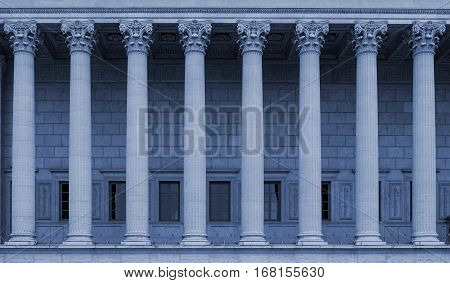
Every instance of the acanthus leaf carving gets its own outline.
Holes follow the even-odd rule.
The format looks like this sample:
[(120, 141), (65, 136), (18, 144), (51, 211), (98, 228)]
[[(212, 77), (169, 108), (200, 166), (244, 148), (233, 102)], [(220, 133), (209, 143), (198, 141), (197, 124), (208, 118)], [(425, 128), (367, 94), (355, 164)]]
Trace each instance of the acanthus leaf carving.
[(75, 20), (77, 21), (70, 21), (63, 20), (61, 23), (61, 30), (66, 36), (66, 41), (69, 48), (71, 52), (78, 51), (85, 52), (91, 54), (91, 51), (95, 42), (95, 32), (94, 21), (90, 20), (84, 21)]
[(119, 28), (123, 36), (123, 42), (127, 53), (134, 52), (142, 52), (148, 54), (149, 45), (153, 43), (152, 37), (153, 29), (152, 21), (148, 20), (139, 21), (137, 20), (130, 21), (119, 21)]
[(357, 22), (354, 27), (353, 34), (353, 42), (355, 49), (356, 54), (364, 52), (373, 52), (377, 53), (378, 49), (381, 45), (382, 41), (382, 36), (386, 34), (387, 30), (387, 23), (383, 21), (381, 22), (367, 21), (369, 22)]
[(205, 53), (207, 46), (209, 42), (209, 37), (211, 33), (212, 27), (210, 21), (203, 21), (193, 20), (191, 21), (179, 21), (178, 29), (180, 36), (180, 41), (185, 51), (185, 53), (189, 52), (194, 51)]
[(39, 35), (39, 30), (38, 32), (36, 21), (22, 21), (10, 22), (8, 21), (4, 23), (4, 30), (6, 34), (10, 34), (9, 42), (14, 52), (18, 52), (22, 51), (32, 53), (34, 56), (36, 49), (36, 45), (43, 41), (42, 40)]
[(270, 21), (247, 21), (239, 20), (237, 23), (237, 33), (239, 38), (237, 42), (239, 45), (242, 52), (243, 53), (250, 51), (262, 52), (265, 47), (267, 40), (266, 38), (270, 31)]

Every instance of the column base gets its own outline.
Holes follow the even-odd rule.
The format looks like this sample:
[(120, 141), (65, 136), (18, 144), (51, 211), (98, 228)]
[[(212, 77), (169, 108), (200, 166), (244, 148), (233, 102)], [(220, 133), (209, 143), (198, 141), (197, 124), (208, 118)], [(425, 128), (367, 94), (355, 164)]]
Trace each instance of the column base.
[(269, 245), (269, 244), (265, 238), (265, 236), (263, 233), (262, 235), (260, 234), (257, 235), (253, 234), (242, 234), (239, 243), (240, 246), (265, 246)]
[(124, 239), (121, 243), (122, 245), (135, 246), (152, 246), (152, 244), (149, 238), (149, 235), (142, 234), (136, 235), (138, 234), (126, 234)]
[(328, 243), (324, 241), (321, 234), (315, 235), (306, 235), (300, 234), (302, 235), (298, 235), (298, 240), (296, 244), (299, 246), (323, 246), (328, 245)]
[(444, 242), (439, 241), (438, 237), (437, 239), (437, 234), (429, 233), (431, 234), (416, 234), (412, 236), (412, 241), (413, 245), (418, 246), (437, 246), (444, 245)]
[(8, 241), (3, 244), (7, 245), (12, 246), (32, 246), (37, 244), (37, 242), (35, 236), (29, 235), (16, 235), (12, 234), (11, 237)]
[(358, 246), (377, 246), (386, 245), (386, 243), (381, 240), (380, 235), (380, 234), (375, 233), (373, 234), (359, 234), (355, 236), (355, 245)]
[(183, 238), (181, 242), (180, 241), (180, 245), (187, 246), (209, 246), (210, 244), (209, 240), (207, 239), (207, 235), (193, 235), (189, 234), (191, 235), (184, 235), (182, 236)]
[(94, 244), (91, 235), (68, 235), (68, 237), (63, 243), (63, 245), (74, 246), (89, 246)]

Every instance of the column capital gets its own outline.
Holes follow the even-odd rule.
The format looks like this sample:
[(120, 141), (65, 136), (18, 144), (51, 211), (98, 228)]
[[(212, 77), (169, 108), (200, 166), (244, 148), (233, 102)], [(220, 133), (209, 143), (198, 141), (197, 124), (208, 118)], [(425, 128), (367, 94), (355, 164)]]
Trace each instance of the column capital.
[(296, 30), (295, 28), (296, 38), (295, 43), (300, 54), (306, 52), (316, 52), (320, 54), (320, 49), (322, 48), (324, 41), (324, 35), (328, 34), (329, 28), (328, 22), (303, 21), (296, 21)]
[(90, 54), (93, 46), (95, 43), (95, 29), (93, 20), (81, 21), (77, 20), (75, 21), (71, 21), (61, 20), (61, 29), (62, 33), (66, 35), (66, 41), (71, 53), (76, 51), (83, 52)]
[(253, 51), (262, 52), (265, 47), (265, 44), (267, 41), (266, 37), (270, 31), (270, 21), (249, 21), (237, 20), (237, 33), (239, 38), (237, 42), (239, 44), (242, 54), (249, 51)]
[(6, 21), (4, 24), (4, 30), (6, 34), (10, 34), (9, 41), (14, 53), (17, 52), (27, 52), (35, 54), (36, 47), (41, 41), (37, 27), (36, 21), (20, 21), (12, 22)]
[(354, 49), (357, 55), (364, 52), (372, 52), (377, 53), (382, 41), (382, 37), (387, 31), (387, 22), (383, 21), (379, 22), (370, 21), (368, 22), (356, 22), (354, 27), (353, 36), (353, 43), (356, 47)]
[(123, 40), (124, 46), (127, 51), (127, 54), (131, 52), (142, 52), (148, 54), (149, 45), (153, 43), (152, 35), (153, 29), (152, 21), (148, 20), (144, 20), (140, 21), (136, 20), (124, 20), (119, 22), (119, 28), (124, 38)]
[(178, 21), (178, 28), (180, 35), (180, 41), (185, 51), (185, 53), (193, 51), (205, 53), (205, 51), (209, 42), (209, 36), (212, 30), (211, 21), (208, 20), (204, 21), (193, 20), (191, 21)]
[(434, 54), (438, 46), (439, 42), (439, 37), (446, 31), (445, 22), (436, 22), (428, 21), (424, 22), (414, 21), (411, 28), (411, 37), (409, 42), (414, 55), (425, 52)]

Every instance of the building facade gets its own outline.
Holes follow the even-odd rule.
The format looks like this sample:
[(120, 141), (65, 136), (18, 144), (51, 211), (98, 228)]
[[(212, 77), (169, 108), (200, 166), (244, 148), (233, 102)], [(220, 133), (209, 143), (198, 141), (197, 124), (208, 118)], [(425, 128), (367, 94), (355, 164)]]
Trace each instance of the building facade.
[(325, 1), (247, 1), (228, 5), (198, 0), (183, 6), (170, 0), (151, 6), (138, 0), (127, 6), (100, 0), (91, 5), (74, 4), (26, 1), (0, 7), (2, 32), (0, 40), (1, 66), (1, 132), (0, 261), (394, 261), (450, 261), (449, 231), (450, 201), (450, 7), (443, 1), (389, 3), (347, 0), (336, 6)]

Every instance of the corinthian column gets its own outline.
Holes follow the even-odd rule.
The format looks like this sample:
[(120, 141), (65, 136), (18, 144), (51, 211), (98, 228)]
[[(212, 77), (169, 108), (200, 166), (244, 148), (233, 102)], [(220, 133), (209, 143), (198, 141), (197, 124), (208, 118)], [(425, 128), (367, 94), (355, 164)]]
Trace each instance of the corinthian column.
[(206, 220), (206, 158), (205, 153), (206, 149), (205, 138), (205, 65), (204, 58), (211, 31), (211, 25), (209, 21), (180, 21), (178, 27), (182, 45), (185, 51), (185, 102), (184, 125), (184, 229), (183, 238), (181, 244), (186, 245), (210, 245), (207, 239)]
[(147, 60), (149, 45), (152, 41), (151, 36), (153, 30), (151, 21), (135, 21), (121, 21), (119, 26), (120, 30), (124, 37), (124, 42), (128, 57), (127, 90), (127, 133), (126, 156), (126, 232), (123, 244), (132, 245), (150, 245), (149, 234), (149, 210), (148, 165), (148, 150), (146, 140), (140, 138), (146, 135), (141, 135), (140, 130), (147, 127), (141, 127), (140, 122), (140, 115), (147, 117), (148, 100), (147, 79)]
[(35, 21), (20, 21), (16, 22), (4, 22), (4, 31), (10, 35), (10, 41), (14, 56), (13, 113), (12, 158), (12, 205), (11, 218), (12, 226), (11, 239), (5, 244), (14, 245), (36, 245), (35, 234), (35, 121), (34, 58), (36, 46), (39, 42), (36, 23)]
[(301, 132), (303, 136), (299, 145), (299, 226), (298, 245), (326, 245), (322, 238), (321, 195), (321, 141), (320, 98), (320, 50), (324, 42), (324, 37), (328, 32), (329, 28), (327, 22), (304, 22), (298, 21), (296, 27), (296, 33), (299, 55), (300, 65), (299, 76), (299, 103), (300, 117), (305, 117), (305, 121), (302, 121)]
[(264, 148), (263, 93), (262, 66), (262, 57), (267, 35), (270, 31), (270, 22), (266, 21), (237, 21), (238, 42), (242, 53), (243, 60), (242, 79), (242, 132), (241, 165), (241, 234), (240, 245), (267, 245), (264, 232)]
[(69, 142), (69, 229), (68, 237), (64, 244), (81, 245), (88, 245), (93, 243), (91, 231), (92, 227), (92, 187), (91, 142), (91, 79), (90, 58), (92, 46), (94, 43), (94, 21), (62, 21), (61, 29), (63, 33), (67, 35), (66, 41), (67, 41), (71, 56), (70, 79), (70, 119)]
[(387, 31), (387, 26), (386, 22), (369, 22), (355, 23), (353, 38), (357, 60), (356, 103), (356, 162), (355, 185), (355, 212), (356, 224), (355, 245), (380, 245), (385, 243), (381, 241), (379, 230), (378, 206), (379, 202), (379, 177), (378, 142), (378, 112), (377, 107), (378, 103), (377, 94), (377, 53), (381, 43), (382, 37)]
[(437, 245), (443, 243), (438, 241), (436, 230), (436, 163), (435, 100), (434, 61), (434, 55), (439, 41), (439, 37), (445, 32), (445, 22), (413, 22), (410, 44), (411, 43), (413, 55), (413, 119), (413, 188), (412, 192), (413, 228), (412, 242), (416, 245)]

